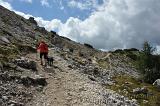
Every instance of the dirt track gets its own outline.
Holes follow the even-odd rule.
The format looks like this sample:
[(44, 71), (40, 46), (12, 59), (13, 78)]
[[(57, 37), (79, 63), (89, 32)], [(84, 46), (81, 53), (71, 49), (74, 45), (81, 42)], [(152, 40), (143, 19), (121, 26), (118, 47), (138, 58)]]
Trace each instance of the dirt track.
[(96, 82), (94, 82), (88, 79), (87, 75), (80, 73), (79, 70), (73, 70), (69, 68), (68, 67), (68, 63), (62, 58), (61, 58), (55, 54), (52, 54), (55, 60), (54, 65), (53, 67), (45, 68), (42, 67), (39, 63), (36, 58), (36, 54), (32, 54), (28, 56), (28, 57), (37, 61), (38, 65), (39, 74), (41, 74), (48, 78), (47, 79), (48, 85), (44, 88), (43, 93), (44, 94), (39, 94), (35, 95), (33, 99), (35, 99), (30, 103), (26, 105), (29, 106), (100, 106), (104, 105), (103, 102), (103, 98), (102, 94), (103, 92), (103, 88)]

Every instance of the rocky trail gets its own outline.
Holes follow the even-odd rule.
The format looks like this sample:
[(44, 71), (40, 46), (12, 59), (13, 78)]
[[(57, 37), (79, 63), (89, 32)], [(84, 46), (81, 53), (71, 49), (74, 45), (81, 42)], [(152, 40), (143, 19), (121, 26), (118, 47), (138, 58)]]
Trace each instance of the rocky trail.
[[(55, 60), (54, 65), (53, 67), (45, 68), (41, 67), (39, 63), (38, 65), (39, 69), (39, 74), (45, 75), (47, 78), (48, 85), (44, 88), (43, 93), (42, 95), (35, 95), (34, 99), (35, 100), (27, 105), (29, 106), (85, 106), (101, 105), (99, 104), (97, 103), (99, 102), (103, 100), (103, 96), (100, 94), (103, 92), (103, 88), (94, 82), (91, 82), (86, 75), (79, 73), (78, 70), (73, 70), (69, 68), (67, 62), (61, 58), (58, 58), (60, 57), (54, 55)], [(35, 57), (35, 54), (34, 54), (30, 57)], [(98, 102), (96, 103), (93, 102)]]
[(36, 54), (31, 54), (27, 56), (27, 58), (34, 59), (38, 64), (38, 74), (39, 74), (46, 77), (47, 79), (47, 86), (43, 89), (42, 93), (38, 93), (34, 96), (32, 101), (25, 106), (106, 106), (125, 105), (132, 106), (137, 105), (135, 100), (129, 100), (123, 96), (120, 95), (115, 93), (115, 92), (108, 89), (99, 82), (94, 80), (90, 79), (87, 74), (82, 73), (81, 70), (76, 69), (76, 70), (69, 67), (68, 66), (70, 65), (68, 61), (57, 55), (60, 55), (52, 52), (54, 51), (51, 51), (51, 53), (54, 58), (54, 63), (52, 67), (47, 67), (45, 68), (41, 66), (39, 61), (37, 61), (37, 57)]

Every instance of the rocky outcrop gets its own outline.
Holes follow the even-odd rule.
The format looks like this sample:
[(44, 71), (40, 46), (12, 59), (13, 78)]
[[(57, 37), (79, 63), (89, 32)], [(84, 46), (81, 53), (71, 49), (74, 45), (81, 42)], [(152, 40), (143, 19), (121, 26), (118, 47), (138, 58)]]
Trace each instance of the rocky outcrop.
[(34, 17), (30, 17), (28, 20), (32, 23), (36, 25), (37, 25), (37, 23), (34, 19)]
[(85, 43), (84, 42), (84, 46), (89, 47), (87, 48), (92, 48), (93, 50), (93, 46), (89, 44)]
[(46, 86), (47, 85), (46, 78), (38, 75), (34, 76), (36, 77), (23, 76), (22, 75), (20, 79), (22, 84), (26, 86), (32, 86), (30, 85), (34, 86), (41, 85), (42, 86)]
[(23, 68), (30, 69), (34, 71), (37, 71), (37, 65), (35, 61), (31, 61), (24, 57), (19, 58), (21, 59), (15, 59), (14, 62), (15, 64)]
[(49, 31), (54, 35), (56, 35), (56, 32), (54, 31)]
[(41, 32), (43, 34), (47, 34), (48, 33), (45, 29), (44, 27), (38, 27), (38, 26), (34, 29), (37, 31)]
[(12, 75), (6, 72), (5, 73), (1, 73), (0, 75), (0, 79), (3, 81), (16, 81), (16, 83), (22, 84), (26, 86), (39, 86), (37, 85), (46, 86), (47, 85), (46, 78), (42, 76), (38, 75), (30, 76), (24, 76), (16, 75)]
[(155, 86), (159, 88), (160, 88), (160, 79), (158, 79), (152, 84)]

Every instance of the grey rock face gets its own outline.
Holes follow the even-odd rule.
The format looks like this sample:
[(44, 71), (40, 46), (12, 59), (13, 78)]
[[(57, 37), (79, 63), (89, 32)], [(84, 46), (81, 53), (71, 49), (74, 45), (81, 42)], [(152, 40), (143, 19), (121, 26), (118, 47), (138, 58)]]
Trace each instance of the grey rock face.
[(34, 29), (44, 34), (47, 34), (47, 32), (44, 27), (36, 27), (36, 29)]
[(1, 38), (0, 36), (0, 41), (4, 41), (2, 42), (9, 44), (10, 42), (7, 38), (2, 36)]
[(14, 62), (15, 64), (23, 68), (30, 69), (34, 70), (32, 71), (37, 71), (37, 66), (35, 61), (31, 61), (23, 57), (19, 58), (21, 59), (15, 59)]
[(26, 76), (21, 76), (21, 83), (27, 86), (32, 86), (30, 85), (37, 86), (37, 85), (46, 86), (47, 85), (46, 78), (40, 76), (32, 77), (34, 78)]
[(32, 16), (31, 18), (30, 16), (29, 20), (30, 22), (36, 25), (37, 25), (37, 23)]

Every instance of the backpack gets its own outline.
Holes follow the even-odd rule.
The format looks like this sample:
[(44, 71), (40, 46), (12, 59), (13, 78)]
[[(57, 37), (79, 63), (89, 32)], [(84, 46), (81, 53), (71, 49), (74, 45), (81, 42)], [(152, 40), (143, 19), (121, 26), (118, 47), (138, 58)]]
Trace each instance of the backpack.
[(48, 45), (46, 43), (42, 42), (39, 44), (38, 50), (39, 48), (40, 52), (48, 52)]

